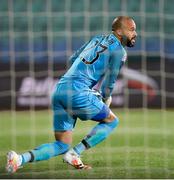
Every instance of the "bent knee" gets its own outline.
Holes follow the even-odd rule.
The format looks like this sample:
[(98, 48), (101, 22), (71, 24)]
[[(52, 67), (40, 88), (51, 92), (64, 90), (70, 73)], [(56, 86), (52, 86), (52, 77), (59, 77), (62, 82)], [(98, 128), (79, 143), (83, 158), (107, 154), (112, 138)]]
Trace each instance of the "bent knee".
[(107, 117), (109, 118), (104, 119), (103, 122), (104, 122), (112, 129), (113, 129), (118, 125), (119, 121), (119, 119), (112, 113)]
[(102, 121), (107, 122), (110, 123), (108, 122), (113, 122), (115, 120), (119, 121), (117, 116), (111, 111), (110, 111), (109, 115), (107, 116), (109, 117), (107, 117)]

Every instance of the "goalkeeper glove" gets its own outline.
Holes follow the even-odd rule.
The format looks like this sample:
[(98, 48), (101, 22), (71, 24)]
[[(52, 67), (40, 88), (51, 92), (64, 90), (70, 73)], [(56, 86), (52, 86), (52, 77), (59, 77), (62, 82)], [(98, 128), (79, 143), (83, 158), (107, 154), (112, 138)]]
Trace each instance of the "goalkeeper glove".
[(112, 101), (112, 97), (110, 96), (106, 98), (103, 98), (100, 91), (95, 89), (92, 90), (92, 91), (95, 96), (96, 96), (102, 101), (103, 101), (109, 108)]
[(109, 98), (104, 98), (102, 99), (105, 104), (109, 107), (110, 107), (112, 100), (112, 96), (107, 97)]

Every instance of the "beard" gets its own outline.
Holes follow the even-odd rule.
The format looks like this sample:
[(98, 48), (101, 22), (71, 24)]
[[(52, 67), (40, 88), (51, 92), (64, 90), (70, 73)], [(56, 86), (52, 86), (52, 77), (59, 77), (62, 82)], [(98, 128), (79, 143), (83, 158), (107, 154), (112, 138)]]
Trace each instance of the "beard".
[(135, 37), (134, 37), (130, 39), (128, 39), (128, 37), (123, 35), (122, 38), (122, 44), (125, 46), (129, 47), (133, 47), (135, 44)]
[(126, 46), (129, 47), (133, 47), (135, 45), (135, 41), (132, 40), (134, 39), (130, 40), (127, 40), (127, 42)]

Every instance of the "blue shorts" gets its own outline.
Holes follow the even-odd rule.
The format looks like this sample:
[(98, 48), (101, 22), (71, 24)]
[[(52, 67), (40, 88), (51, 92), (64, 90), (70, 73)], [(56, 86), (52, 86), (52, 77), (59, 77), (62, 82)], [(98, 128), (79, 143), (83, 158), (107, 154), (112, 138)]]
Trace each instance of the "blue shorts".
[(54, 131), (59, 131), (72, 130), (75, 126), (75, 124), (78, 117), (82, 120), (89, 120), (100, 121), (104, 119), (109, 115), (110, 111), (109, 107), (105, 104), (89, 89), (79, 89), (78, 85), (76, 84), (71, 84), (71, 86), (68, 84), (63, 84), (59, 85), (59, 83), (55, 88), (52, 97), (53, 120)]

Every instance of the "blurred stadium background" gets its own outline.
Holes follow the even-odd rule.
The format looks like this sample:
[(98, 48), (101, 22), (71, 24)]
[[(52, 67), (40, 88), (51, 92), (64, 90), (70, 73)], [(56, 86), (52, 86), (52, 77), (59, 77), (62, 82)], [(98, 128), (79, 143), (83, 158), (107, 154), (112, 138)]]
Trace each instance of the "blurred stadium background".
[[(12, 177), (15, 178), (60, 178), (174, 178), (173, 132), (174, 82), (174, 72), (173, 68), (174, 64), (174, 13), (173, 8), (174, 0), (77, 0), (1, 0), (0, 13), (0, 121), (1, 132), (0, 133), (0, 177), (5, 178), (12, 178), (4, 172), (5, 154), (9, 149), (14, 149), (20, 152), (30, 149), (41, 143), (53, 140), (51, 121), (52, 117), (50, 109), (50, 96), (55, 83), (67, 69), (69, 56), (93, 35), (105, 33), (110, 33), (112, 20), (117, 16), (122, 15), (127, 15), (133, 17), (136, 22), (138, 35), (136, 46), (131, 49), (127, 48), (128, 54), (128, 62), (121, 72), (120, 77), (114, 90), (112, 107), (114, 112), (120, 116), (121, 121), (120, 126), (108, 141), (98, 146), (104, 149), (106, 155), (105, 160), (97, 147), (89, 152), (89, 155), (85, 154), (87, 160), (97, 167), (90, 172), (76, 172), (62, 164), (60, 158), (28, 166)], [(76, 144), (90, 128), (93, 123), (88, 121), (84, 126), (79, 120), (74, 138)], [(103, 172), (106, 168), (108, 172)]]

